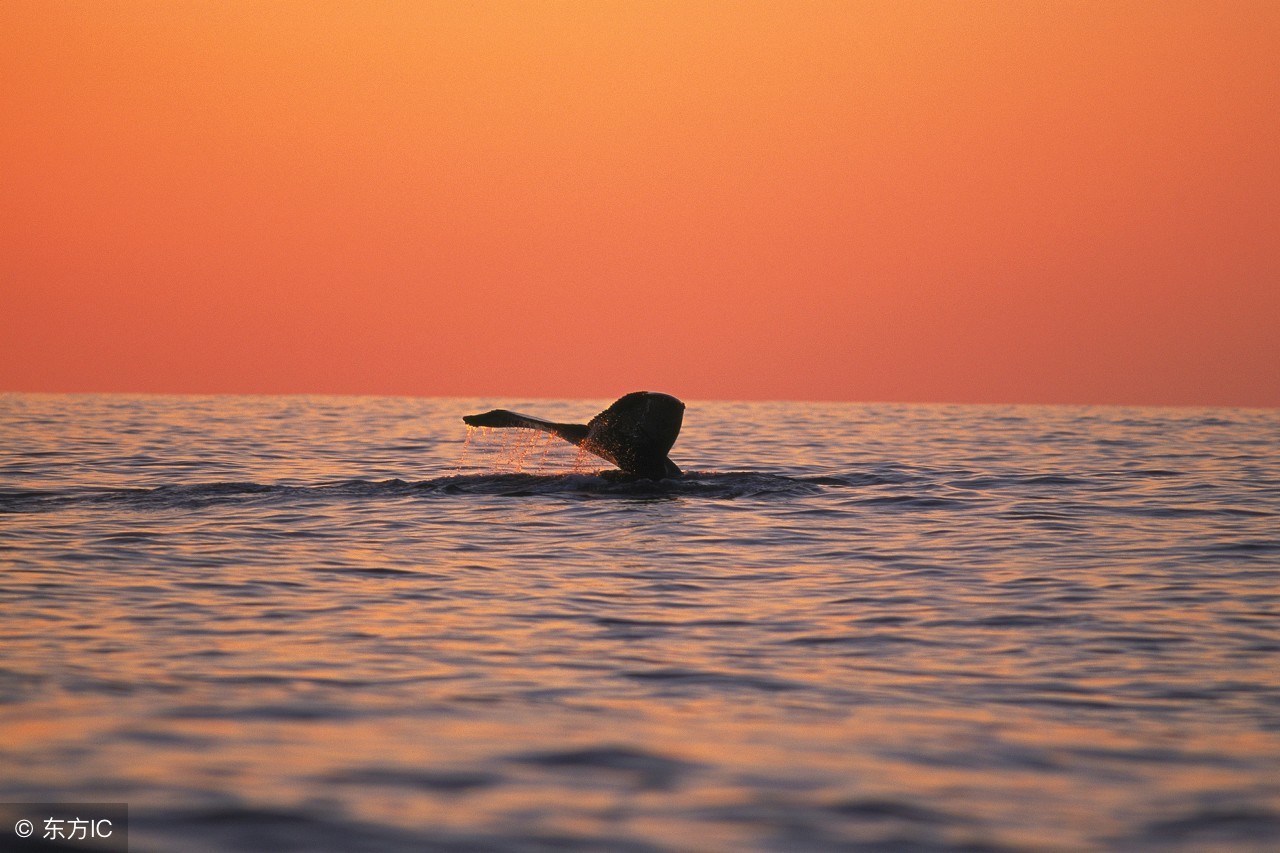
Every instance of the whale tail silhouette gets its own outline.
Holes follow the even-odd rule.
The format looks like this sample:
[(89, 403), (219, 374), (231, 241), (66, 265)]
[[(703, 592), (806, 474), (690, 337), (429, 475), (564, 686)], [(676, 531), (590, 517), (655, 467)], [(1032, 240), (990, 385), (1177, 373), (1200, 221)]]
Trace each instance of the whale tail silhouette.
[(652, 392), (632, 392), (620, 398), (585, 424), (557, 423), (502, 409), (462, 417), (468, 426), (504, 428), (525, 428), (546, 431), (609, 461), (625, 472), (653, 480), (680, 476), (682, 472), (668, 455), (680, 431), (685, 405), (671, 395)]

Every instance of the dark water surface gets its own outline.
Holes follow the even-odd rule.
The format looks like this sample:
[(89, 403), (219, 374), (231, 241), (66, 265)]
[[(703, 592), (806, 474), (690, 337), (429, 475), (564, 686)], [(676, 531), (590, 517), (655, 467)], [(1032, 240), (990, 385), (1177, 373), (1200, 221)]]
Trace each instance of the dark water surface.
[(128, 801), (134, 850), (1280, 850), (1280, 412), (1263, 410), (691, 403), (672, 458), (691, 474), (682, 481), (640, 485), (597, 476), (601, 462), (524, 430), (468, 437), (459, 416), (499, 405), (581, 422), (608, 403), (555, 401), (0, 395), (0, 800)]

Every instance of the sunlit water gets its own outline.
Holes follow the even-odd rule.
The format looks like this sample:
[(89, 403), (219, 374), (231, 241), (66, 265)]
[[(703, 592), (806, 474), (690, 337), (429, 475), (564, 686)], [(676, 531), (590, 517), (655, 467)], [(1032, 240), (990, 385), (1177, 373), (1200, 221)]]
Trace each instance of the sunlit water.
[(1263, 850), (1280, 848), (1280, 417), (1277, 411), (691, 403), (673, 457), (691, 476), (657, 485), (604, 479), (569, 446), (521, 431), (471, 437), (459, 416), (499, 405), (566, 420), (584, 420), (608, 402), (351, 398), (184, 398), (8, 395), (0, 398), (0, 800), (128, 800), (134, 850)]

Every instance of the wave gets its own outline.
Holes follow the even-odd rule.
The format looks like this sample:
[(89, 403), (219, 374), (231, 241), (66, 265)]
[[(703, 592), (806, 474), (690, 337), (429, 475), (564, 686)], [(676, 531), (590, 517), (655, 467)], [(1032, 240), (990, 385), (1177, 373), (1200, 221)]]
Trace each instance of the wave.
[[(1088, 494), (1108, 492), (1125, 480), (1168, 479), (1182, 474), (1163, 470), (1118, 471), (1066, 474), (1035, 472), (983, 474), (967, 470), (935, 470), (883, 463), (858, 472), (818, 475), (790, 475), (758, 471), (688, 472), (681, 478), (655, 482), (614, 470), (591, 473), (532, 474), (528, 473), (453, 474), (419, 481), (350, 479), (312, 484), (270, 484), (237, 481), (163, 485), (151, 488), (74, 487), (61, 489), (0, 488), (0, 514), (26, 513), (100, 505), (141, 510), (190, 509), (223, 504), (267, 504), (477, 496), (514, 498), (550, 496), (572, 499), (612, 498), (637, 500), (775, 498), (799, 498), (836, 490), (865, 490), (855, 498), (854, 504), (888, 509), (941, 510), (966, 508), (976, 500), (1042, 495), (1046, 489), (1083, 498)], [(1120, 512), (1147, 514), (1271, 515), (1266, 511), (1241, 508), (1177, 506), (1171, 494), (1168, 502), (1122, 508)], [(1005, 508), (1010, 517), (1057, 517), (1050, 515), (1037, 515), (1021, 505)]]
[(354, 479), (314, 485), (275, 485), (250, 482), (223, 482), (164, 485), (153, 488), (88, 488), (57, 490), (25, 489), (0, 489), (0, 513), (24, 513), (56, 510), (74, 506), (106, 505), (142, 509), (191, 508), (222, 504), (275, 503), (283, 501), (336, 501), (414, 497), (480, 496), (503, 497), (558, 496), (583, 498), (608, 497), (643, 499), (781, 497), (813, 494), (834, 486), (861, 485), (859, 477), (797, 477), (757, 472), (690, 472), (680, 479), (655, 482), (631, 477), (618, 471), (598, 474), (569, 474), (543, 475), (516, 473), (451, 475), (413, 482), (396, 479), (377, 481)]

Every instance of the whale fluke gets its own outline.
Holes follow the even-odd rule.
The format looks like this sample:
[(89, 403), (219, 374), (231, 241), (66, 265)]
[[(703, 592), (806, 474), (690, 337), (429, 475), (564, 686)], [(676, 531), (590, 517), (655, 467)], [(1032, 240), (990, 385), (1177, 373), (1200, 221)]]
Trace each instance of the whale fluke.
[(502, 428), (525, 428), (546, 431), (609, 461), (625, 472), (653, 480), (681, 476), (681, 469), (667, 456), (681, 429), (685, 405), (671, 395), (652, 392), (632, 392), (620, 398), (585, 424), (557, 423), (502, 409), (462, 417), (468, 426)]

